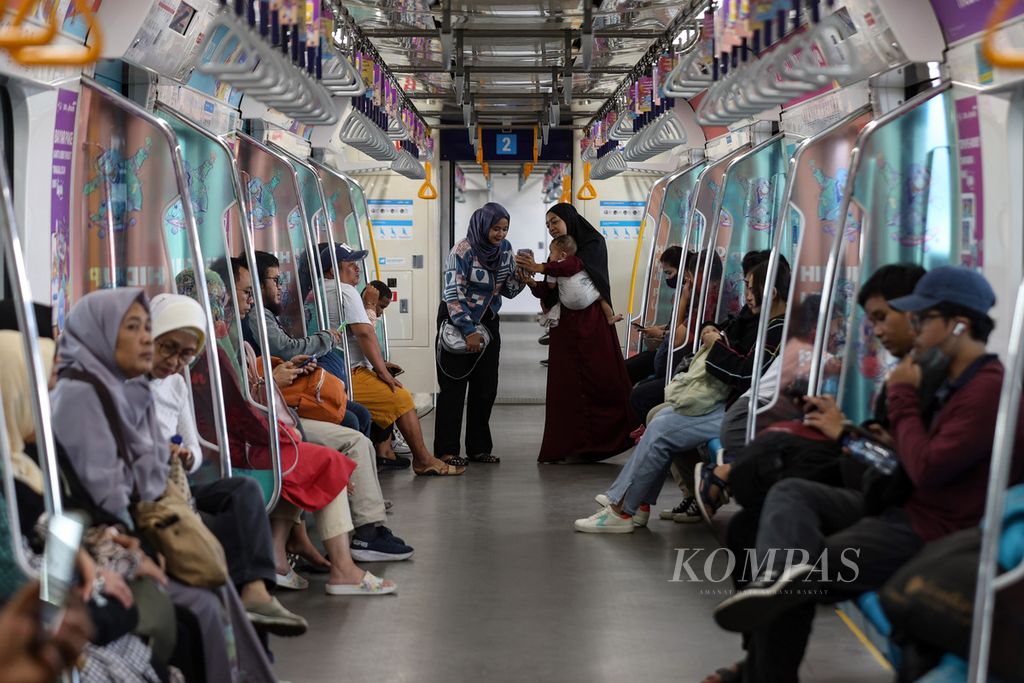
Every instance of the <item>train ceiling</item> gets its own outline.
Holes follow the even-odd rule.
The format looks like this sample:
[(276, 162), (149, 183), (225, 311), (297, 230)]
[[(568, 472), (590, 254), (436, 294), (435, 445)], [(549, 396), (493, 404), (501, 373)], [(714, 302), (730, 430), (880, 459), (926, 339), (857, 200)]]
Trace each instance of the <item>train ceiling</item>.
[(517, 0), (334, 0), (334, 5), (348, 15), (350, 30), (371, 43), (411, 100), (431, 125), (463, 127), (470, 119), (487, 126), (553, 125), (584, 127), (607, 100), (662, 50), (666, 50), (683, 34), (696, 36), (696, 20), (710, 0), (551, 0), (536, 2)]

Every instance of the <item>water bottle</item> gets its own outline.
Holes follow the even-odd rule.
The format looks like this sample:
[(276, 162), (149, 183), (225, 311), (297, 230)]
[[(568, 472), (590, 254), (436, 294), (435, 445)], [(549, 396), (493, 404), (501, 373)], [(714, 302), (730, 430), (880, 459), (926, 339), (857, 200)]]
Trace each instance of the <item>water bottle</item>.
[(876, 441), (855, 435), (848, 435), (843, 439), (842, 444), (850, 453), (854, 459), (869, 466), (885, 475), (890, 475), (894, 473), (899, 465), (894, 452)]

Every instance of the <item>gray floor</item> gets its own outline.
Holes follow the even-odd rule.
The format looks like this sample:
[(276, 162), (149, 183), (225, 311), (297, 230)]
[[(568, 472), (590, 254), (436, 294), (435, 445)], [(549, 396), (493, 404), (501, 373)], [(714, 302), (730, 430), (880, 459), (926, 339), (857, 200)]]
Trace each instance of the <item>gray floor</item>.
[[(596, 509), (591, 499), (613, 479), (627, 456), (601, 464), (577, 466), (540, 466), (535, 463), (544, 416), (543, 405), (498, 405), (491, 423), (501, 465), (473, 465), (465, 476), (448, 480), (415, 478), (408, 472), (383, 475), (384, 494), (396, 503), (389, 525), (417, 549), (414, 559), (404, 563), (367, 565), (373, 572), (398, 582), (398, 595), (368, 598), (327, 598), (315, 577), (308, 592), (282, 595), (284, 603), (308, 618), (312, 631), (299, 639), (273, 641), (280, 677), (293, 682), (366, 681), (445, 683), (466, 681), (645, 682), (700, 681), (707, 673), (740, 657), (740, 637), (720, 631), (710, 617), (727, 584), (672, 582), (677, 548), (716, 548), (716, 542), (708, 527), (652, 520), (650, 528), (628, 536), (596, 536), (574, 533), (571, 521)], [(803, 680), (845, 682), (878, 681), (891, 679), (830, 610), (821, 611), (804, 668)], [(503, 362), (503, 380), (523, 392), (543, 390), (542, 348), (536, 345), (536, 328), (517, 325), (503, 337), (532, 341)], [(668, 507), (678, 501), (670, 481), (661, 501)], [(423, 422), (430, 443), (432, 415)]]

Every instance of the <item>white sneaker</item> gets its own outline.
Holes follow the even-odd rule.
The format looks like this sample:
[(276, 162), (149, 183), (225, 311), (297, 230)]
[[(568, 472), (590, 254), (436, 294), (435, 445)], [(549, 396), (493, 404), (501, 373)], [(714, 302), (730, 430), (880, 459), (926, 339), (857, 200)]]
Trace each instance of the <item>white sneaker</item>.
[[(636, 514), (632, 518), (634, 525), (638, 527), (646, 527), (650, 517), (650, 509), (648, 505), (646, 510), (642, 509), (638, 510)], [(604, 494), (598, 494), (595, 498), (595, 502), (597, 502), (602, 509), (610, 507), (611, 503), (609, 498)]]
[(585, 519), (579, 519), (574, 522), (574, 530), (586, 533), (614, 533), (618, 534), (631, 533), (636, 529), (631, 518), (624, 518), (615, 513), (609, 506), (602, 509)]
[(401, 432), (396, 429), (393, 434), (392, 447), (396, 455), (402, 455), (404, 456), (411, 455), (411, 450)]

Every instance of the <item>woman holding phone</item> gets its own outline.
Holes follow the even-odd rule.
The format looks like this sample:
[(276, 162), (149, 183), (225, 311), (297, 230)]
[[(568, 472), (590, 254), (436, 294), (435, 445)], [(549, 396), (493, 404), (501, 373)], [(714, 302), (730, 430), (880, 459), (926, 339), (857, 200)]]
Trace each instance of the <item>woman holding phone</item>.
[[(573, 310), (563, 307), (558, 325), (551, 329), (547, 385), (545, 429), (538, 462), (595, 462), (615, 456), (634, 445), (628, 435), (640, 424), (629, 405), (631, 385), (615, 328), (607, 319), (599, 300), (582, 310)], [(605, 302), (611, 303), (607, 248), (603, 237), (571, 204), (561, 203), (550, 208), (546, 215), (546, 224), (552, 239), (567, 234), (577, 243), (577, 259), (537, 264), (531, 255), (516, 256), (516, 265), (530, 274), (526, 283), (548, 311), (558, 302), (558, 289), (550, 289), (543, 282), (532, 280), (534, 272), (553, 277), (568, 277), (584, 269)]]
[[(493, 446), (488, 420), (497, 394), (500, 344), (499, 315), (503, 297), (513, 298), (523, 290), (523, 284), (517, 276), (511, 244), (506, 238), (509, 228), (509, 213), (500, 204), (489, 202), (472, 214), (466, 238), (456, 244), (446, 259), (442, 300), (438, 313), (437, 372), (440, 391), (437, 399), (433, 453), (453, 466), (465, 466), (468, 462), (497, 463), (501, 459), (492, 454)], [(468, 388), (468, 404), (466, 410), (466, 458), (460, 456), (463, 407), (466, 402)], [(459, 352), (453, 352), (445, 338), (461, 337), (455, 340)]]

